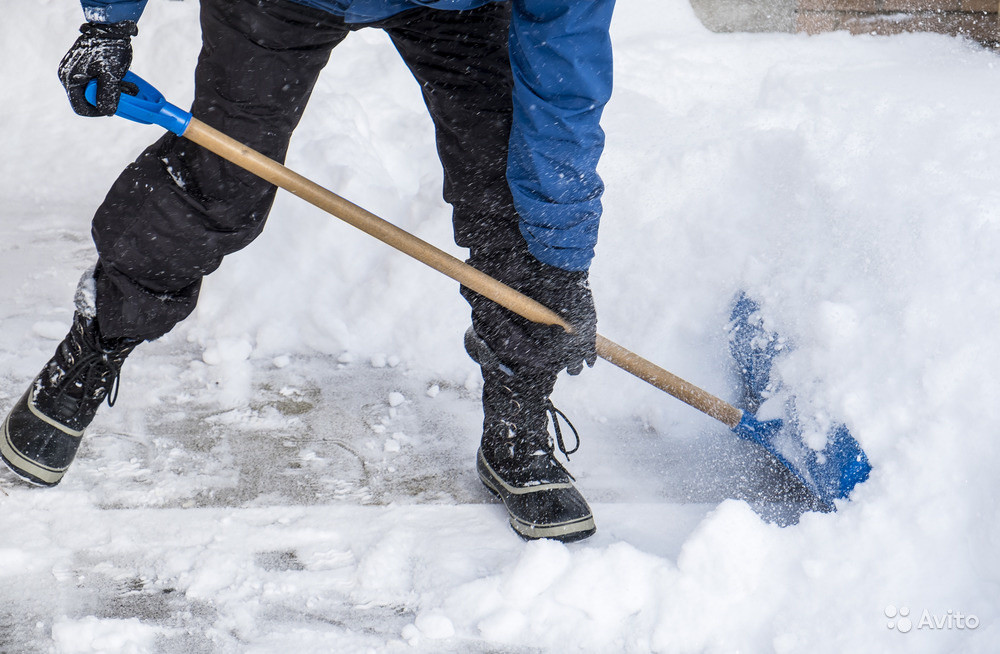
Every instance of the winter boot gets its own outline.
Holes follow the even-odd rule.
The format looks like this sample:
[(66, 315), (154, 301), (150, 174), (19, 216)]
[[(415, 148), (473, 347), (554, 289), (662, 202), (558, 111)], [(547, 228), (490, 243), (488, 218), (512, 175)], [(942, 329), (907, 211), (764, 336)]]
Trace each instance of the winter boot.
[(117, 395), (119, 371), (126, 357), (140, 341), (132, 339), (103, 340), (99, 334), (95, 320), (76, 313), (71, 331), (58, 347), (55, 354), (11, 411), (4, 422), (0, 436), (0, 456), (11, 470), (29, 482), (44, 486), (54, 486), (59, 482), (76, 455), (85, 428), (90, 424), (103, 400), (113, 405)]
[[(568, 458), (579, 446), (579, 438), (571, 451), (566, 449), (558, 422), (558, 417), (566, 417), (552, 405), (549, 397), (556, 380), (556, 373), (516, 374), (500, 362), (484, 341), (470, 328), (465, 335), (465, 346), (471, 357), (481, 366), (484, 379), (483, 399), (484, 421), (482, 440), (477, 456), (477, 470), (483, 484), (504, 502), (512, 528), (525, 539), (549, 538), (567, 542), (585, 538), (597, 531), (591, 509), (573, 483), (573, 477), (555, 457), (555, 446)], [(548, 429), (550, 415), (556, 436), (553, 442)], [(577, 431), (566, 421), (575, 436)]]

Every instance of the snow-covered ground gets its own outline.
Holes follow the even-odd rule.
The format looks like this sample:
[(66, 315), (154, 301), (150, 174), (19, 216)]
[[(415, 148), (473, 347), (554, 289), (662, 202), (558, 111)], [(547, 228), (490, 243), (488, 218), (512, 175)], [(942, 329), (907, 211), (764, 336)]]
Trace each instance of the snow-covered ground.
[[(481, 489), (473, 470), (479, 416), (477, 372), (459, 345), (469, 314), (453, 283), (288, 196), (280, 196), (265, 235), (207, 280), (198, 312), (165, 338), (140, 348), (125, 365), (119, 404), (101, 412), (63, 484), (43, 491), (0, 476), (0, 652), (768, 652), (995, 652), (1000, 642), (1000, 510), (997, 505), (1000, 422), (1000, 189), (1000, 61), (968, 42), (934, 35), (877, 37), (710, 34), (683, 0), (630, 0), (619, 5), (615, 20), (616, 93), (606, 113), (606, 216), (592, 277), (604, 334), (729, 400), (737, 391), (723, 330), (734, 293), (745, 287), (796, 348), (778, 366), (804, 412), (843, 419), (871, 457), (873, 475), (836, 514), (807, 513), (785, 528), (760, 516), (797, 513), (799, 498), (781, 493), (782, 478), (715, 422), (606, 364), (561, 383), (554, 398), (582, 432), (583, 446), (570, 465), (595, 509), (599, 533), (583, 543), (523, 542), (507, 527), (502, 509)], [(159, 129), (73, 116), (53, 71), (81, 20), (76, 8), (55, 0), (5, 0), (0, 26), (2, 97), (0, 405), (9, 408), (69, 327), (75, 280), (92, 261), (88, 219), (116, 175)], [(288, 165), (455, 254), (430, 127), (417, 88), (382, 33), (361, 31), (336, 51), (293, 143)], [(153, 1), (141, 23), (134, 68), (183, 107), (198, 47), (197, 3)]]

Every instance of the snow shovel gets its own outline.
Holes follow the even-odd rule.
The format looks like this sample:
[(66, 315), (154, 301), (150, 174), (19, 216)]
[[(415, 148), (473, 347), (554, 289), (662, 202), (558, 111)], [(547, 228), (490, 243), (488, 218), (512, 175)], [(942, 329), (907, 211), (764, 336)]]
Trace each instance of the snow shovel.
[[(236, 165), (289, 192), (429, 266), (512, 311), (534, 322), (559, 326), (571, 332), (574, 328), (553, 311), (452, 256), (341, 197), (207, 125), (166, 100), (161, 93), (131, 71), (124, 79), (139, 88), (135, 95), (122, 94), (116, 115), (144, 124), (156, 124), (201, 146)], [(804, 448), (794, 420), (757, 420), (750, 412), (741, 410), (598, 334), (596, 346), (600, 357), (725, 424), (739, 436), (761, 446), (800, 480), (826, 510), (834, 510), (834, 500), (847, 498), (856, 485), (867, 479), (870, 469), (867, 458), (855, 439), (842, 427), (831, 431), (822, 450)], [(96, 80), (86, 89), (86, 96), (93, 104), (96, 96)]]

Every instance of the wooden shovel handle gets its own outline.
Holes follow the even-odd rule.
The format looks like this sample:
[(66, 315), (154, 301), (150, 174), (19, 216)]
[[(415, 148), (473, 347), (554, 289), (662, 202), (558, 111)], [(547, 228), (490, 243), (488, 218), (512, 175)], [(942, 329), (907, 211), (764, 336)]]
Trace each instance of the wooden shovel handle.
[[(436, 247), (386, 221), (211, 127), (193, 117), (182, 136), (271, 183), (290, 192), (334, 216), (429, 266), (512, 311), (534, 322), (561, 326), (571, 332), (573, 328), (555, 312)], [(740, 410), (602, 336), (597, 335), (597, 352), (600, 357), (733, 428), (739, 423), (742, 414)]]

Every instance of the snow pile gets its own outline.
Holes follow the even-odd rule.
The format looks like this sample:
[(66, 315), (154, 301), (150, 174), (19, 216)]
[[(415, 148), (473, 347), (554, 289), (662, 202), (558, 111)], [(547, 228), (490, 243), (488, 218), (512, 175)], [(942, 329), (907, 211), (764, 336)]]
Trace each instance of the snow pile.
[(153, 651), (156, 635), (159, 630), (144, 624), (138, 619), (118, 620), (112, 619), (100, 620), (92, 616), (79, 620), (66, 620), (56, 623), (52, 629), (52, 636), (57, 651), (69, 654), (86, 654), (90, 652), (118, 652), (122, 654), (134, 654)]
[[(199, 479), (176, 476), (198, 456), (155, 441), (94, 439), (95, 453), (126, 454), (106, 483), (84, 466), (69, 489), (1, 498), (7, 519), (0, 576), (29, 575), (51, 599), (61, 592), (46, 575), (88, 549), (185, 597), (200, 612), (218, 611), (206, 636), (220, 651), (312, 649), (399, 651), (502, 650), (672, 652), (731, 651), (993, 651), (1000, 626), (997, 497), (1000, 291), (995, 254), (1000, 250), (1000, 126), (993, 116), (1000, 99), (997, 57), (963, 41), (932, 35), (877, 37), (709, 34), (683, 1), (637, 0), (619, 5), (615, 21), (616, 93), (606, 113), (606, 217), (592, 275), (603, 333), (710, 391), (735, 399), (724, 329), (732, 297), (744, 287), (795, 346), (777, 370), (810, 418), (843, 420), (870, 455), (875, 473), (835, 515), (806, 514), (793, 528), (770, 525), (736, 499), (707, 506), (596, 504), (599, 535), (583, 544), (522, 543), (509, 533), (496, 506), (297, 507), (165, 509), (104, 510), (100, 493), (154, 507), (182, 496)], [(475, 371), (459, 345), (469, 314), (453, 283), (284, 194), (263, 236), (207, 280), (198, 312), (135, 365), (156, 385), (134, 402), (156, 406), (160, 397), (209, 392), (222, 411), (207, 424), (296, 433), (296, 417), (256, 406), (253, 374), (261, 366), (293, 372), (301, 359), (329, 356), (343, 366), (360, 361), (400, 382), (367, 401), (388, 405), (372, 450), (390, 463), (413, 449), (441, 447), (432, 435), (392, 422), (409, 411), (473, 413), (475, 403), (456, 399)], [(8, 406), (44, 359), (67, 320), (76, 276), (88, 265), (87, 220), (120, 168), (158, 133), (152, 128), (71, 117), (53, 71), (80, 18), (53, 0), (15, 0), (0, 28), (0, 42), (19, 56), (0, 60), (7, 101), (0, 108), (7, 155), (2, 178), (6, 299), (3, 305)], [(293, 142), (288, 165), (455, 255), (431, 129), (417, 87), (383, 35), (361, 31), (337, 49)], [(724, 428), (605, 364), (556, 389), (560, 408), (596, 426), (641, 424), (651, 432), (636, 457), (678, 441), (693, 448)], [(55, 617), (11, 590), (7, 602), (32, 616), (23, 631), (55, 651), (148, 651), (171, 634), (160, 614), (91, 616), (83, 599)], [(182, 106), (190, 99), (190, 73), (198, 49), (195, 2), (153, 2), (141, 24), (134, 68)], [(134, 451), (158, 451), (160, 491), (114, 495)], [(592, 438), (573, 462), (584, 489), (608, 470)], [(204, 445), (221, 490), (236, 446), (224, 440)], [(61, 268), (50, 276), (27, 254), (40, 252)], [(305, 403), (291, 383), (281, 406)], [(627, 494), (639, 484), (626, 476), (613, 480)], [(159, 360), (181, 377), (156, 377)], [(956, 627), (955, 614), (977, 617)]]

